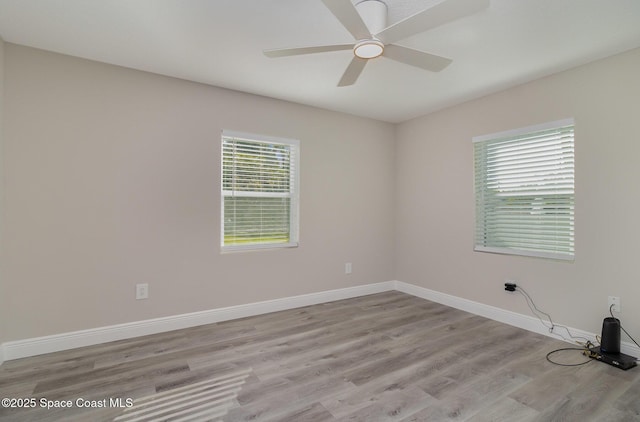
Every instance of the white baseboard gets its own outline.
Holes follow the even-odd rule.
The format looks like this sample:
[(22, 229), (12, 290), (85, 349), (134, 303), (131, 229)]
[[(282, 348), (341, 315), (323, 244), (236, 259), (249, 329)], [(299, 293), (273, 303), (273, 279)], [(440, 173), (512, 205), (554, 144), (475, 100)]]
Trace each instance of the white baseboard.
[[(562, 329), (556, 330), (552, 333), (537, 318), (517, 313), (466, 299), (421, 287), (396, 280), (395, 285), (396, 290), (471, 313), (540, 334), (560, 340), (567, 341), (564, 337), (568, 337), (567, 333)], [(575, 328), (567, 327), (574, 337), (585, 338), (596, 344), (598, 343), (596, 339), (596, 334)], [(635, 357), (640, 357), (640, 348), (631, 343), (625, 342), (621, 342), (621, 352)], [(559, 334), (554, 333), (559, 330)]]
[(4, 361), (98, 344), (152, 334), (219, 322), (328, 302), (394, 290), (396, 282), (390, 281), (314, 293), (222, 308), (134, 322), (65, 333), (3, 343), (0, 347), (0, 363)]
[[(22, 340), (7, 342), (0, 346), (0, 365), (4, 361), (109, 342), (235, 319), (345, 299), (388, 291), (395, 290), (445, 305), (557, 339), (564, 340), (558, 335), (550, 332), (537, 318), (521, 314), (399, 281), (390, 281), (308, 294), (185, 314), (109, 326)], [(640, 357), (640, 349), (631, 343), (623, 342), (620, 351), (631, 356)], [(595, 343), (596, 334), (568, 327), (574, 337), (585, 337)]]

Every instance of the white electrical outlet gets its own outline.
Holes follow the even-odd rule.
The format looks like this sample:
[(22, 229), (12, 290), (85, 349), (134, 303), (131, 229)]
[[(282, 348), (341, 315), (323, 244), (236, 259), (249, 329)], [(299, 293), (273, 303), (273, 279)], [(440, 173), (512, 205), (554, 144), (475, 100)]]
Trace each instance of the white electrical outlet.
[(620, 297), (610, 296), (608, 296), (608, 308), (609, 308), (613, 309), (611, 310), (617, 312), (621, 312), (621, 310)]
[(351, 274), (352, 272), (352, 264), (351, 262), (347, 262), (346, 264), (345, 262), (345, 274)]
[(138, 283), (140, 284), (136, 284), (136, 300), (147, 299), (148, 299), (149, 295), (149, 288), (148, 283)]

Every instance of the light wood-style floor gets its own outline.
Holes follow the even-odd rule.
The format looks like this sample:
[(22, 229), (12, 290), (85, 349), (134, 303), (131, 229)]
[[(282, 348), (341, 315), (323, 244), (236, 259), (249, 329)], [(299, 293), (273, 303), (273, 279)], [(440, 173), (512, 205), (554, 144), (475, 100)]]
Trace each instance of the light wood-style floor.
[[(578, 367), (557, 367), (544, 359), (549, 351), (571, 345), (399, 292), (388, 292), (313, 306), (7, 362), (0, 366), (0, 398), (93, 399), (143, 397), (239, 371), (250, 372), (223, 421), (516, 421), (640, 421), (640, 367), (625, 371), (595, 361)], [(0, 421), (108, 421), (122, 413), (122, 409), (46, 409), (38, 408), (22, 410), (0, 408)], [(553, 357), (572, 364), (586, 359), (577, 352), (563, 352)]]

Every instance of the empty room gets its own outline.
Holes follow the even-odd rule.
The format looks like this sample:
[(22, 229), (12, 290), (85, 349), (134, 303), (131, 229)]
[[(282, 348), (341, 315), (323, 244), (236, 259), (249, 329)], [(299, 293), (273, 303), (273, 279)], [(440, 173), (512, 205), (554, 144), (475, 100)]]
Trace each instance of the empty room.
[(629, 0), (0, 0), (0, 421), (640, 421), (640, 274), (636, 265), (640, 227), (640, 1)]

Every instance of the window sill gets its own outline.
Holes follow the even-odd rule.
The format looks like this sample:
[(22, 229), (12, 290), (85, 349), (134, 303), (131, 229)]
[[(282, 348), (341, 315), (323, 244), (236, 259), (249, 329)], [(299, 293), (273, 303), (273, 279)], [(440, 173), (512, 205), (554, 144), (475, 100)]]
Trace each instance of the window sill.
[(221, 254), (229, 253), (242, 252), (258, 251), (273, 250), (285, 249), (290, 248), (297, 248), (300, 244), (294, 241), (293, 243), (285, 243), (263, 244), (253, 244), (241, 245), (225, 246), (221, 246)]

